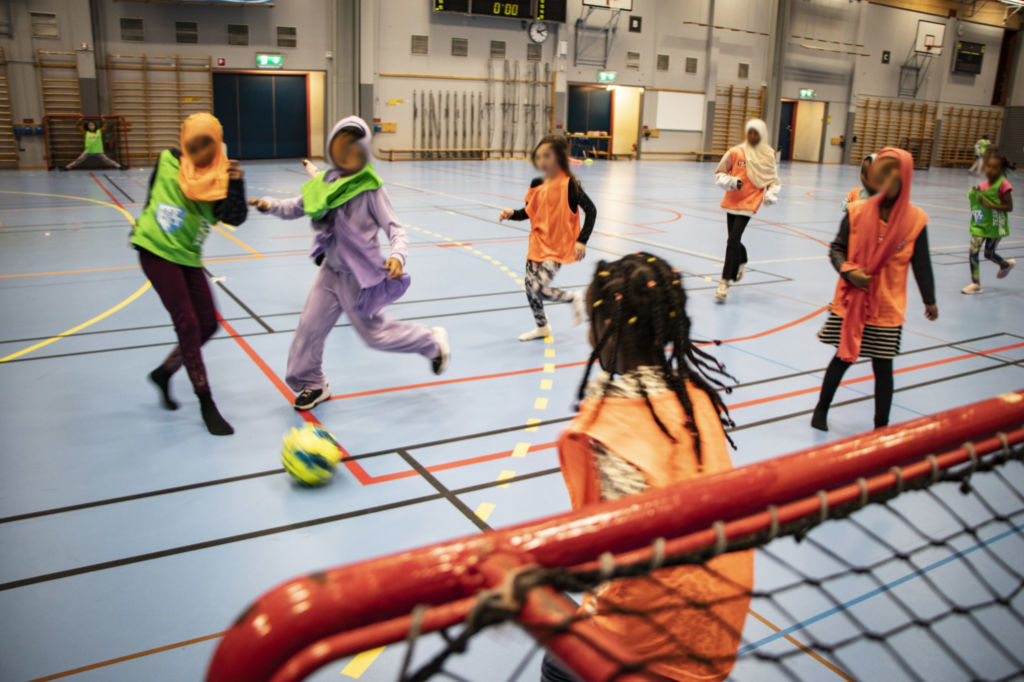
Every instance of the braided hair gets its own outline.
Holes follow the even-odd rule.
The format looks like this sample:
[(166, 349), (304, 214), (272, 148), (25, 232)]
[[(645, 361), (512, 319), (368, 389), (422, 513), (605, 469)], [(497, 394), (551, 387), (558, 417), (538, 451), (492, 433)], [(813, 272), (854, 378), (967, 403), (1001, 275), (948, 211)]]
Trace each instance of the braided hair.
[[(623, 373), (616, 367), (623, 357), (633, 357), (647, 365), (648, 361), (659, 369), (665, 382), (677, 396), (686, 416), (686, 428), (693, 440), (698, 463), (702, 463), (700, 439), (693, 406), (687, 388), (688, 382), (706, 393), (725, 426), (734, 425), (717, 389), (732, 391), (719, 377), (735, 380), (718, 361), (695, 344), (690, 336), (690, 321), (686, 314), (686, 295), (681, 274), (662, 259), (649, 253), (638, 252), (614, 262), (600, 261), (588, 293), (593, 329), (593, 348), (577, 396), (583, 400), (593, 364), (610, 357), (612, 367), (604, 367), (612, 376)], [(661, 431), (674, 441), (674, 437), (655, 411), (642, 378), (637, 374), (639, 391)], [(601, 398), (607, 394), (606, 383)]]

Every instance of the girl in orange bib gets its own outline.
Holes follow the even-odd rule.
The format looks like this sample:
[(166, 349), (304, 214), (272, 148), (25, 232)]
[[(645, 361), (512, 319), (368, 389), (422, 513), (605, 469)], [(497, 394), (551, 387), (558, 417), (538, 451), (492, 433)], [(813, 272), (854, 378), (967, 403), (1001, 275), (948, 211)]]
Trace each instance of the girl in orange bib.
[(886, 147), (878, 153), (869, 170), (870, 177), (878, 192), (874, 197), (850, 204), (830, 253), (833, 266), (840, 274), (829, 316), (818, 335), (820, 341), (839, 348), (827, 370), (812, 421), (813, 428), (826, 431), (828, 410), (846, 370), (860, 357), (871, 357), (875, 381), (875, 428), (888, 425), (893, 392), (893, 358), (899, 354), (902, 324), (905, 320), (908, 270), (912, 267), (925, 307), (925, 317), (933, 322), (938, 317), (926, 227), (928, 216), (910, 202), (914, 158), (905, 150)]
[[(532, 157), (535, 166), (544, 175), (534, 179), (525, 197), (526, 207), (518, 210), (506, 209), (501, 212), (499, 220), (530, 220), (531, 226), (524, 280), (527, 298), (535, 319), (536, 327), (518, 337), (520, 342), (547, 337), (552, 333), (542, 301), (567, 302), (573, 304), (574, 324), (579, 325), (584, 319), (582, 294), (551, 287), (550, 283), (562, 265), (581, 261), (586, 256), (586, 244), (592, 232), (597, 215), (595, 206), (569, 168), (569, 155), (568, 144), (564, 136), (550, 135), (543, 138), (534, 149)], [(579, 215), (580, 208), (585, 213), (585, 221), (581, 230)]]
[[(680, 273), (660, 258), (640, 252), (612, 263), (601, 262), (586, 297), (591, 313), (590, 339), (594, 348), (580, 390), (580, 412), (559, 442), (560, 465), (574, 509), (733, 468), (722, 422), (728, 422), (728, 413), (715, 387), (723, 387), (712, 375), (726, 376), (721, 365), (691, 342)], [(753, 578), (753, 551), (726, 553), (702, 564), (663, 568), (646, 577), (618, 579), (605, 584), (585, 600), (583, 611), (649, 663), (644, 670), (671, 680), (724, 680), (732, 669), (744, 624)], [(542, 679), (548, 681), (567, 679), (556, 660), (546, 659)], [(591, 367), (597, 361), (605, 372), (588, 382)]]
[(771, 205), (777, 202), (781, 184), (777, 175), (775, 150), (768, 145), (766, 123), (759, 119), (753, 119), (747, 122), (745, 129), (745, 142), (733, 147), (724, 154), (715, 171), (715, 184), (727, 191), (720, 206), (726, 210), (728, 234), (725, 258), (721, 280), (715, 294), (719, 304), (726, 301), (730, 282), (737, 282), (742, 279), (748, 254), (740, 239), (751, 217), (755, 214), (762, 204)]

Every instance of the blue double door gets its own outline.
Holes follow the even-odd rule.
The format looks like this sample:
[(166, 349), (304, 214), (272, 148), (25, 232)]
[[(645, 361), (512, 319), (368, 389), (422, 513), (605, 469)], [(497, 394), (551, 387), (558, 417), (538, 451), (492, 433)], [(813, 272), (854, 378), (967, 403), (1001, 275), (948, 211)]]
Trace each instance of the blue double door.
[(224, 139), (230, 158), (243, 159), (294, 158), (308, 156), (308, 113), (307, 80), (305, 75), (213, 73), (214, 113), (224, 126)]

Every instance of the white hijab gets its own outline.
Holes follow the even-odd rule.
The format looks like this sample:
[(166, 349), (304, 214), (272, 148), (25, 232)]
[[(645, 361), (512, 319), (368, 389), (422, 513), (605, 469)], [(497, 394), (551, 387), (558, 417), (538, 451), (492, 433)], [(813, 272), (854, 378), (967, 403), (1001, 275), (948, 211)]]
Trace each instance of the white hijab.
[[(767, 188), (774, 184), (781, 184), (777, 176), (775, 150), (767, 143), (767, 127), (764, 121), (760, 119), (750, 119), (744, 129), (744, 139), (743, 146), (746, 159), (747, 175), (754, 186), (760, 189)], [(752, 147), (746, 139), (747, 132), (754, 129), (760, 136), (760, 143)]]

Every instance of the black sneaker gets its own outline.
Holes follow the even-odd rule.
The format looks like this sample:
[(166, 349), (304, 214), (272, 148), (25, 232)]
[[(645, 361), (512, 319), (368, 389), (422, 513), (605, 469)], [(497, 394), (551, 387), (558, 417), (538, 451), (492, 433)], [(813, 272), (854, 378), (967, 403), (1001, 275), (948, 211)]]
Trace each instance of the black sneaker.
[(439, 347), (439, 354), (431, 360), (432, 371), (436, 375), (440, 375), (446, 370), (450, 360), (451, 352), (448, 332), (442, 327), (433, 327), (432, 331)]
[(305, 389), (297, 396), (293, 404), (294, 409), (301, 411), (309, 410), (329, 398), (331, 394), (328, 385), (321, 389)]

